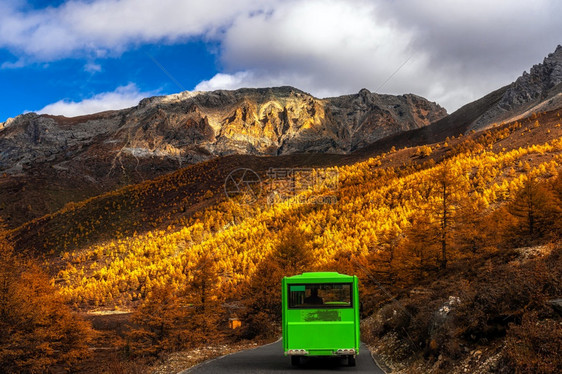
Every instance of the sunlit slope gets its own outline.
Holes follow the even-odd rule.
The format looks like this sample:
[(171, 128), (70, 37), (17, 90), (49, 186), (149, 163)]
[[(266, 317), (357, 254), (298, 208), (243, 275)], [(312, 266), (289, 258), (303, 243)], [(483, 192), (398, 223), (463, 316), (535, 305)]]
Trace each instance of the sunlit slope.
[[(295, 227), (307, 237), (306, 245), (313, 251), (318, 265), (326, 264), (338, 253), (366, 254), (376, 249), (390, 232), (394, 234), (408, 231), (415, 215), (441, 203), (441, 194), (438, 181), (445, 170), (456, 179), (450, 195), (458, 201), (467, 200), (489, 212), (510, 199), (520, 190), (528, 178), (548, 179), (557, 176), (562, 164), (562, 132), (559, 113), (547, 113), (522, 121), (441, 143), (417, 148), (394, 151), (352, 165), (336, 166), (332, 170), (338, 173), (338, 189), (317, 186), (284, 203), (268, 204), (265, 197), (253, 204), (241, 204), (235, 200), (217, 199), (216, 203), (164, 230), (156, 230), (142, 234), (122, 235), (93, 246), (87, 246), (62, 254), (56, 281), (64, 295), (79, 306), (106, 305), (127, 305), (145, 296), (155, 286), (169, 283), (179, 287), (192, 279), (201, 255), (211, 256), (213, 269), (219, 274), (219, 283), (213, 288), (215, 296), (235, 297), (240, 284), (249, 279), (256, 267), (283, 239), (281, 232), (284, 228)], [(331, 196), (330, 204), (301, 204), (301, 200), (311, 196)], [(156, 222), (162, 219), (156, 213), (152, 219)], [(156, 179), (153, 188), (162, 188)]]
[(197, 164), (158, 178), (88, 199), (78, 203), (69, 203), (59, 211), (31, 221), (12, 231), (11, 236), (17, 248), (22, 251), (27, 250), (37, 253), (57, 254), (62, 251), (77, 249), (103, 240), (127, 237), (134, 234), (167, 227), (176, 224), (184, 225), (193, 214), (200, 211), (224, 198), (224, 180), (232, 170), (243, 167), (250, 168), (264, 176), (268, 169), (288, 165), (295, 167), (309, 167), (340, 164), (347, 161), (354, 156), (311, 154), (273, 157), (262, 157), (242, 155), (229, 156)]

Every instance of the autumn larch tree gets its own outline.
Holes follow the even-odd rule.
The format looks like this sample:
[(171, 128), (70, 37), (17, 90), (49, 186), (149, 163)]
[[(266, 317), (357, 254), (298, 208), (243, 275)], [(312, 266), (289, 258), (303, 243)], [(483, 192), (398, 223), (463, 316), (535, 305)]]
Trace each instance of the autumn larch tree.
[(439, 223), (438, 228), (438, 233), (440, 242), (441, 250), (440, 266), (442, 269), (446, 268), (448, 260), (448, 252), (451, 238), (450, 237), (455, 217), (455, 211), (461, 199), (467, 197), (467, 191), (464, 189), (465, 185), (465, 181), (455, 168), (453, 162), (446, 162), (439, 168), (434, 182), (437, 186), (437, 198), (433, 207), (433, 211), (436, 216)]
[(185, 270), (191, 279), (187, 287), (186, 293), (190, 294), (194, 304), (197, 306), (197, 309), (204, 313), (211, 308), (211, 303), (210, 296), (213, 295), (218, 281), (217, 273), (214, 268), (214, 259), (212, 255), (208, 253), (203, 253), (193, 267)]
[(457, 211), (454, 228), (454, 238), (453, 242), (465, 256), (471, 256), (476, 255), (477, 251), (489, 245), (490, 230), (486, 229), (486, 207), (483, 200), (468, 196), (460, 202)]
[(289, 227), (280, 233), (281, 241), (271, 254), (261, 261), (252, 277), (246, 286), (245, 297), (246, 310), (243, 316), (246, 326), (244, 330), (248, 338), (260, 335), (270, 335), (276, 333), (275, 323), (281, 321), (281, 281), (284, 276), (289, 276), (312, 270), (313, 256), (312, 250), (309, 246), (306, 235), (295, 228)]
[(0, 371), (11, 373), (24, 372), (48, 372), (54, 365), (69, 370), (80, 360), (89, 356), (89, 344), (94, 334), (91, 326), (73, 313), (51, 284), (48, 276), (33, 262), (24, 260), (15, 254), (4, 238), (0, 238)]
[(405, 236), (397, 226), (394, 226), (380, 233), (377, 243), (371, 247), (369, 252), (366, 257), (367, 264), (366, 268), (371, 276), (375, 276), (378, 282), (389, 285), (394, 284), (397, 270), (396, 265), (396, 260), (397, 250)]
[(550, 232), (556, 225), (557, 220), (560, 216), (561, 208), (559, 202), (554, 193), (536, 180), (528, 177), (523, 187), (508, 206), (508, 212), (517, 220), (516, 226), (511, 227), (510, 239), (513, 241), (513, 245), (528, 245), (533, 243), (537, 240), (549, 236)]
[(215, 258), (211, 253), (203, 253), (193, 267), (186, 269), (189, 281), (181, 292), (182, 302), (188, 306), (186, 319), (187, 327), (190, 332), (189, 337), (190, 343), (196, 343), (212, 341), (219, 338), (220, 324), (224, 318), (225, 312), (222, 305), (225, 300), (219, 293), (219, 276), (216, 269)]
[(135, 312), (132, 317), (133, 327), (129, 334), (129, 343), (128, 347), (132, 356), (149, 357), (156, 357), (163, 351), (170, 351), (179, 349), (185, 346), (188, 341), (186, 323), (186, 311), (180, 303), (174, 289), (170, 284), (158, 287), (155, 287)]
[(425, 207), (416, 212), (411, 218), (411, 225), (406, 231), (406, 237), (402, 244), (398, 247), (397, 256), (397, 262), (400, 268), (399, 273), (402, 283), (411, 284), (417, 280), (424, 278), (428, 270), (435, 269), (438, 255), (440, 239), (438, 222), (436, 222), (428, 212), (429, 208)]

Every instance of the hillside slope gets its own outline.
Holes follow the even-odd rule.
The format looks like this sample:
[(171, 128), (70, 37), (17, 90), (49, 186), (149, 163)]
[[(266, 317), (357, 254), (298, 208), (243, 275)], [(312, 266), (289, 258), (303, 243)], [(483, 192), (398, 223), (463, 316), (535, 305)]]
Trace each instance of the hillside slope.
[[(331, 270), (359, 275), (365, 316), (381, 310), (383, 322), (364, 326), (375, 339), (386, 339), (378, 345), (394, 352), (393, 360), (412, 359), (401, 364), (436, 373), (476, 366), (470, 352), (485, 351), (485, 358), (501, 355), (506, 372), (518, 367), (517, 350), (497, 348), (524, 339), (535, 342), (541, 335), (527, 332), (530, 325), (549, 326), (549, 341), (558, 342), (557, 318), (546, 302), (555, 295), (560, 282), (536, 274), (551, 274), (549, 260), (525, 267), (509, 263), (520, 259), (512, 254), (512, 248), (541, 245), (559, 251), (552, 244), (562, 239), (562, 131), (560, 111), (552, 111), (430, 145), (398, 149), (368, 157), (360, 152), (350, 155), (294, 155), (271, 157), (233, 155), (193, 165), (174, 173), (67, 206), (63, 210), (28, 223), (8, 233), (18, 250), (38, 251), (56, 286), (67, 302), (82, 313), (95, 309), (131, 312), (135, 330), (125, 335), (127, 353), (142, 356), (146, 349), (158, 353), (230, 335), (231, 339), (276, 335), (280, 277), (304, 271)], [(263, 178), (264, 192), (255, 201), (225, 194), (224, 183), (227, 174), (240, 167), (255, 170)], [(155, 323), (181, 339), (170, 345), (166, 335), (146, 343)], [(225, 332), (227, 320), (234, 315), (244, 320), (241, 332)], [(529, 231), (527, 199), (533, 199), (535, 223)], [(458, 323), (452, 326), (439, 315), (446, 306)], [(557, 364), (555, 355), (542, 353), (545, 362)], [(487, 294), (476, 292), (487, 283), (494, 285)], [(397, 300), (408, 308), (406, 314), (397, 311)], [(294, 180), (283, 178), (289, 169), (297, 173)], [(487, 270), (480, 279), (475, 269)], [(518, 285), (516, 294), (510, 291), (512, 283)], [(406, 325), (411, 335), (401, 334)], [(448, 212), (445, 225), (443, 208)]]
[(445, 110), (436, 104), (412, 94), (402, 96), (380, 95), (362, 89), (358, 94), (324, 99), (318, 99), (291, 86), (262, 89), (242, 89), (234, 91), (188, 92), (167, 96), (147, 98), (133, 108), (70, 118), (59, 116), (25, 114), (0, 125), (0, 209), (0, 215), (10, 227), (16, 227), (27, 221), (58, 210), (67, 202), (75, 202), (168, 173), (188, 165), (231, 154), (266, 155), (285, 155), (299, 153), (324, 153), (347, 154), (376, 140), (390, 135), (425, 126), (446, 115)]
[(134, 233), (141, 233), (157, 228), (164, 228), (173, 223), (183, 222), (204, 209), (225, 199), (224, 184), (227, 177), (232, 171), (241, 168), (248, 168), (254, 170), (265, 180), (267, 172), (270, 168), (285, 168), (289, 165), (293, 168), (305, 168), (324, 167), (351, 163), (358, 159), (353, 156), (310, 154), (267, 157), (244, 155), (231, 155), (192, 165), (169, 174), (74, 203), (69, 203), (56, 212), (30, 221), (12, 231), (11, 238), (20, 250), (33, 252), (38, 254), (50, 252), (57, 253), (95, 243), (99, 240), (130, 236)]
[(562, 45), (558, 45), (554, 52), (545, 57), (542, 63), (534, 65), (527, 74), (525, 71), (516, 81), (505, 87), (505, 89), (499, 100), (490, 103), (487, 110), (470, 123), (470, 129), (481, 129), (489, 127), (494, 123), (509, 122), (517, 119), (521, 117), (525, 117), (535, 112), (541, 112), (550, 111), (560, 107), (562, 103)]
[[(304, 168), (318, 168), (351, 166), (380, 153), (380, 149), (369, 150), (372, 146), (348, 155), (301, 154), (271, 157), (261, 157), (246, 155), (234, 155), (215, 159), (187, 167), (171, 174), (130, 186), (76, 203), (67, 204), (64, 209), (26, 223), (12, 232), (12, 236), (20, 250), (32, 250), (38, 253), (52, 252), (57, 253), (64, 250), (80, 248), (84, 245), (93, 244), (100, 240), (127, 236), (133, 233), (142, 233), (152, 229), (162, 229), (189, 219), (195, 214), (214, 204), (218, 204), (225, 200), (224, 185), (227, 175), (237, 168), (248, 168), (257, 172), (266, 184), (269, 169)], [(558, 110), (521, 120), (522, 127), (513, 130), (508, 139), (500, 142), (502, 148), (507, 151), (544, 143), (562, 136)], [(400, 152), (385, 154), (385, 167), (393, 167), (411, 163), (425, 162), (430, 159), (439, 160), (447, 155), (447, 148), (437, 147), (428, 158), (416, 156), (420, 148), (410, 143), (411, 139), (419, 139), (408, 132), (383, 145), (389, 148), (392, 143), (409, 149)], [(465, 139), (482, 137), (483, 133), (478, 132)], [(460, 138), (449, 142), (448, 147), (461, 142)], [(532, 127), (537, 121), (541, 123), (540, 130)]]

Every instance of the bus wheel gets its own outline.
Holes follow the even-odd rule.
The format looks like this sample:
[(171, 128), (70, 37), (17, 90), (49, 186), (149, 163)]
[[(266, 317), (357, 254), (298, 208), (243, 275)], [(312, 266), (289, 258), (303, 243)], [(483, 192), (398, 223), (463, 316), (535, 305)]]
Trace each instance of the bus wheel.
[(351, 355), (349, 356), (348, 357), (348, 366), (353, 367), (357, 366), (356, 365), (356, 357)]
[(298, 366), (300, 363), (300, 356), (291, 356), (291, 364), (294, 366)]

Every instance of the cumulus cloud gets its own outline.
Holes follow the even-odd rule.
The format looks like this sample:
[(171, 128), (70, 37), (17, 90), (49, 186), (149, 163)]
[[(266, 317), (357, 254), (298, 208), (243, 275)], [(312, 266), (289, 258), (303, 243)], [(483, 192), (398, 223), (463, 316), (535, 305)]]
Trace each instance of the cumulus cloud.
[(534, 2), (477, 0), (468, 2), (454, 2), (439, 0), (428, 5), (427, 1), (419, 0), (404, 2), (368, 1), (309, 0), (305, 2), (291, 1), (278, 4), (272, 12), (240, 15), (225, 32), (222, 41), (221, 62), (226, 70), (199, 84), (196, 89), (208, 89), (265, 86), (269, 83), (293, 85), (320, 96), (356, 92), (363, 87), (379, 92), (398, 94), (412, 92), (438, 102), (450, 111), (512, 81), (525, 70), (555, 48), (562, 33), (562, 27), (556, 15), (562, 11), (561, 3), (547, 0)]
[(135, 84), (131, 83), (129, 85), (117, 87), (114, 91), (97, 94), (94, 96), (78, 102), (63, 100), (50, 104), (36, 112), (42, 114), (63, 115), (69, 117), (125, 108), (137, 105), (140, 100), (155, 93), (151, 92), (141, 92)]
[(76, 53), (90, 53), (98, 56), (121, 51), (131, 45), (165, 40), (172, 42), (195, 36), (212, 35), (218, 32), (240, 13), (258, 11), (267, 7), (268, 1), (248, 0), (237, 0), (235, 7), (230, 0), (158, 0), (114, 0), (68, 1), (56, 8), (50, 7), (44, 9), (29, 11), (24, 2), (17, 0), (8, 0), (0, 4), (0, 47), (10, 48), (24, 54), (43, 60), (51, 60), (71, 56)]
[(219, 73), (217, 74), (209, 80), (206, 80), (199, 83), (195, 88), (196, 91), (210, 91), (218, 89), (234, 89), (242, 87), (254, 87), (258, 86), (262, 83), (257, 79), (253, 73), (245, 71), (241, 71), (233, 74), (227, 74)]
[(240, 16), (226, 31), (222, 40), (221, 61), (226, 70), (196, 88), (211, 88), (265, 85), (269, 82), (293, 85), (321, 96), (355, 92), (364, 87), (375, 90), (381, 88), (386, 79), (403, 65), (398, 73), (401, 78), (394, 81), (394, 90), (408, 92), (423, 87), (423, 82), (414, 79), (416, 72), (426, 64), (427, 57), (423, 52), (411, 57), (415, 52), (409, 44), (413, 37), (412, 32), (399, 30), (393, 21), (378, 16), (378, 8), (373, 1), (342, 1), (310, 0), (305, 2), (288, 1), (278, 4), (273, 12)]
[[(562, 3), (556, 0), (537, 0), (532, 2), (521, 0), (479, 0), (463, 1), (437, 0), (429, 3), (425, 0), (398, 1), (370, 0), (238, 0), (235, 4), (228, 0), (158, 0), (109, 0), (69, 1), (58, 7), (31, 11), (22, 10), (22, 0), (8, 0), (0, 4), (0, 48), (8, 48), (16, 57), (46, 61), (69, 57), (101, 58), (118, 54), (132, 47), (151, 42), (182, 43), (194, 38), (218, 43), (219, 73), (195, 86), (200, 90), (282, 85), (293, 85), (318, 96), (329, 96), (355, 92), (364, 87), (374, 91), (394, 94), (415, 93), (440, 103), (450, 111), (510, 82), (560, 44)], [(21, 63), (6, 62), (4, 67), (19, 67)]]

